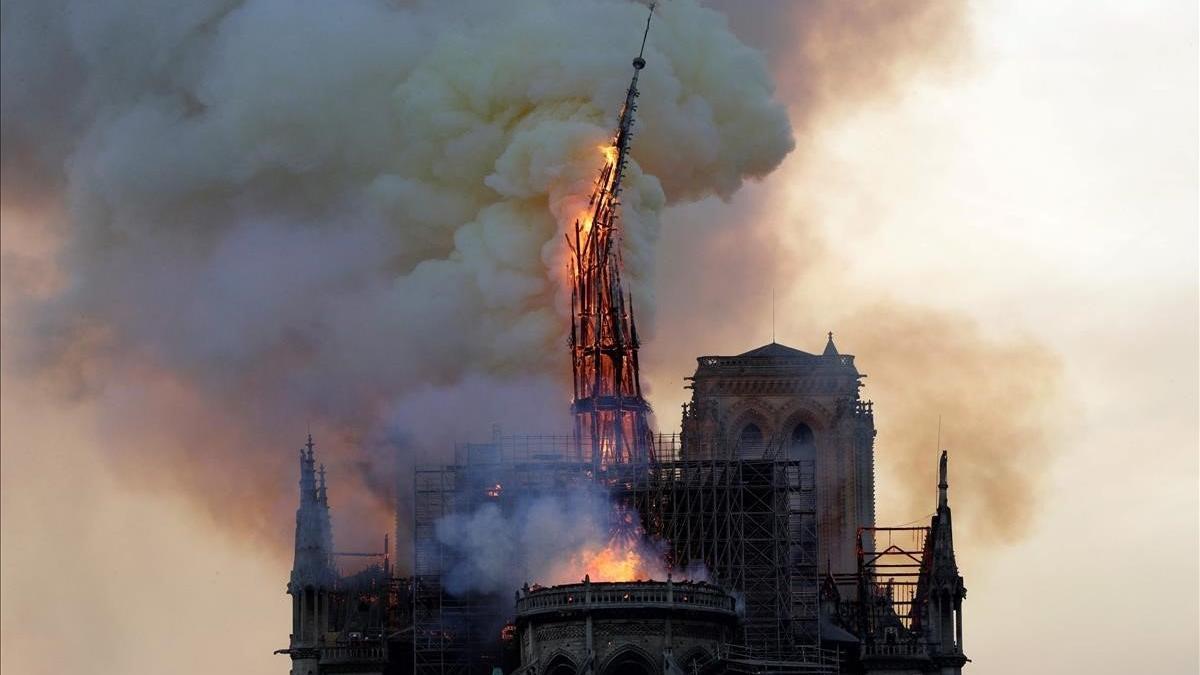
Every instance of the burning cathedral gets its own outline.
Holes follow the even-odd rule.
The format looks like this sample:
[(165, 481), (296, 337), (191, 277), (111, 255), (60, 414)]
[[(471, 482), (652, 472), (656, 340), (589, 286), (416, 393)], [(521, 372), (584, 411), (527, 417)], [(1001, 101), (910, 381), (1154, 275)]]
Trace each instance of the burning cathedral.
[[(966, 591), (955, 561), (945, 451), (939, 461), (936, 511), (927, 526), (879, 527), (874, 520), (874, 409), (860, 397), (861, 378), (853, 356), (838, 352), (831, 333), (819, 354), (773, 343), (733, 356), (699, 356), (679, 434), (655, 434), (639, 379), (639, 340), (632, 299), (622, 291), (618, 221), (622, 176), (628, 154), (644, 57), (638, 54), (616, 131), (587, 206), (570, 233), (571, 318), (569, 349), (573, 380), (573, 433), (565, 436), (503, 436), (458, 446), (451, 464), (418, 467), (413, 475), (412, 574), (395, 574), (386, 543), (382, 554), (335, 554), (325, 476), (311, 438), (300, 453), (300, 503), (296, 517), (294, 566), (287, 587), (294, 608), (288, 648), (292, 675), (490, 674), (557, 675), (770, 673), (957, 674), (968, 660), (963, 651), (962, 606)], [(567, 583), (533, 578), (499, 591), (453, 583), (464, 554), (443, 536), (460, 516), (488, 508), (503, 524), (529, 495), (553, 499), (582, 494), (602, 494), (605, 546), (563, 561), (576, 576)], [(340, 574), (334, 560), (340, 555), (378, 555), (379, 561), (350, 576)]]

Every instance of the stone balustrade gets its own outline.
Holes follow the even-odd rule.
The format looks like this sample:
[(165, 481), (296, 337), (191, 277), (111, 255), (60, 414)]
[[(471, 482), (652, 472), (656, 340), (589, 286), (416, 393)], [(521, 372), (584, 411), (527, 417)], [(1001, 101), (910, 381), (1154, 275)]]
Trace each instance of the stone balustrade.
[(696, 609), (736, 615), (734, 598), (717, 587), (704, 583), (660, 581), (630, 582), (585, 582), (577, 584), (565, 585), (518, 592), (517, 611), (519, 616), (568, 610), (622, 609), (627, 608)]

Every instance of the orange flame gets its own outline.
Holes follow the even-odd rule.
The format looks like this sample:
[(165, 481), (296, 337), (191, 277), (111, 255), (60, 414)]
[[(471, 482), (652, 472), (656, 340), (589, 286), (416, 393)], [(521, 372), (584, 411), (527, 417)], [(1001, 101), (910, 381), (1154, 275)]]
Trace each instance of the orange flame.
[[(581, 237), (586, 237), (592, 227), (593, 211), (593, 207), (584, 207), (575, 218), (579, 223)], [(604, 158), (604, 165), (609, 166), (613, 165), (617, 158), (617, 148), (611, 145), (597, 146)], [(598, 178), (595, 187), (600, 188), (607, 189), (609, 185), (601, 185)], [(610, 171), (607, 174), (609, 183), (612, 179), (612, 172)]]
[(606, 163), (614, 163), (617, 158), (617, 149), (613, 144), (601, 146), (600, 148), (605, 158)]
[(665, 580), (669, 572), (660, 554), (642, 538), (640, 528), (635, 532), (629, 531), (623, 536), (619, 534), (610, 538), (607, 544), (602, 549), (595, 544), (584, 545), (570, 560), (569, 565), (578, 579), (585, 574), (593, 581), (604, 582), (617, 582), (658, 579)]
[(586, 576), (596, 582), (628, 582), (633, 581), (666, 580), (670, 572), (663, 551), (646, 538), (635, 511), (614, 505), (612, 528), (606, 542), (594, 540), (583, 544), (576, 550), (559, 559), (544, 580), (554, 584), (578, 583)]
[[(568, 231), (577, 224), (578, 228), (580, 241), (586, 240), (593, 226), (594, 207), (584, 205), (573, 218), (574, 223), (567, 223)], [(612, 144), (596, 146), (603, 156), (605, 166), (613, 165), (617, 157), (617, 148)], [(564, 281), (569, 285), (575, 280), (571, 278), (572, 273), (567, 273), (564, 277)], [(593, 189), (603, 188), (607, 190), (607, 185), (602, 186), (598, 177)], [(611, 182), (611, 170), (608, 174)], [(574, 270), (574, 274), (578, 274), (579, 270)]]
[(585, 548), (577, 554), (578, 562), (573, 566), (590, 577), (592, 581), (609, 582), (630, 581), (650, 579), (655, 576), (657, 565), (648, 564), (643, 555), (634, 547), (621, 545), (616, 540), (600, 550)]

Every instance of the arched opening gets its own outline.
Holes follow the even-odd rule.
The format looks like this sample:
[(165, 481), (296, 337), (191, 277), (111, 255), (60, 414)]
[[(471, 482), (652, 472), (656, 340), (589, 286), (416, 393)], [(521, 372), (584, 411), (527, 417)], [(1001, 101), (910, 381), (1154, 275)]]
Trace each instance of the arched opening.
[(646, 656), (634, 651), (627, 651), (612, 659), (604, 670), (602, 675), (653, 675), (661, 670), (654, 665)]
[(791, 431), (788, 450), (788, 458), (791, 460), (814, 461), (816, 457), (815, 437), (810, 427), (802, 422), (796, 424)]
[(559, 654), (550, 661), (544, 672), (548, 675), (576, 675), (577, 669), (574, 663), (565, 655)]
[(765, 450), (763, 433), (759, 426), (753, 422), (751, 422), (742, 427), (739, 438), (739, 453), (742, 458), (758, 458), (762, 456)]

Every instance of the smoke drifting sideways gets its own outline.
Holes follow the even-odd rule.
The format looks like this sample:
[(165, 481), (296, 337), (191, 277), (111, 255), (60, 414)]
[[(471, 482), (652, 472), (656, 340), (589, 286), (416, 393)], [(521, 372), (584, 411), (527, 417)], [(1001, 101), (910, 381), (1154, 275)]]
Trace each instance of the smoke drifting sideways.
[[(853, 3), (839, 0), (814, 0), (793, 3), (749, 2), (745, 0), (706, 0), (705, 4), (728, 14), (734, 34), (764, 50), (777, 85), (779, 98), (788, 105), (790, 119), (801, 141), (811, 140), (825, 126), (865, 105), (879, 104), (903, 92), (915, 77), (952, 76), (968, 71), (973, 63), (969, 24), (970, 7), (964, 3), (917, 0), (894, 2), (887, 0), (861, 0)], [(751, 11), (755, 6), (770, 5), (770, 11)]]
[[(92, 406), (115, 473), (137, 486), (185, 494), (231, 528), (287, 550), (295, 451), (309, 425), (331, 476), (339, 545), (354, 546), (391, 528), (397, 488), (408, 489), (405, 469), (415, 462), (447, 460), (452, 442), (488, 435), (494, 421), (511, 430), (562, 430), (567, 406), (563, 232), (589, 189), (617, 116), (647, 13), (642, 5), (599, 0), (392, 4), (381, 0), (261, 0), (164, 3), (19, 0), (3, 5), (3, 206), (5, 213), (5, 369), (56, 401)], [(793, 147), (791, 129), (760, 54), (735, 39), (722, 16), (684, 0), (660, 6), (647, 49), (633, 156), (622, 197), (623, 257), (647, 335), (654, 315), (653, 271), (660, 213), (668, 203), (734, 194), (746, 179), (768, 174)], [(51, 239), (52, 257), (24, 254), (26, 240)]]
[[(701, 202), (677, 208), (663, 232), (658, 273), (660, 340), (647, 343), (643, 356), (660, 411), (681, 403), (686, 392), (673, 390), (681, 375), (694, 369), (697, 354), (735, 353), (769, 341), (774, 290), (779, 341), (817, 352), (831, 329), (842, 352), (856, 354), (858, 368), (869, 375), (862, 394), (876, 402), (876, 472), (879, 524), (924, 523), (934, 509), (939, 415), (943, 420), (942, 446), (951, 451), (951, 501), (955, 508), (956, 536), (967, 556), (1024, 538), (1034, 523), (1049, 465), (1057, 455), (1059, 420), (1069, 416), (1061, 357), (1052, 347), (995, 322), (986, 326), (974, 315), (946, 308), (938, 288), (929, 288), (928, 297), (899, 297), (887, 288), (866, 287), (851, 275), (854, 235), (882, 216), (863, 204), (858, 222), (829, 222), (822, 206), (832, 198), (815, 193), (838, 182), (821, 179), (832, 170), (820, 148), (821, 135), (857, 109), (885, 104), (913, 81), (955, 80), (973, 67), (967, 4), (931, 1), (889, 2), (822, 0), (788, 4), (785, 17), (736, 10), (753, 4), (715, 0), (707, 4), (728, 11), (734, 32), (764, 49), (801, 146), (766, 182), (748, 186), (724, 208)], [(695, 298), (703, 298), (705, 311), (695, 311)]]
[(975, 321), (952, 313), (893, 301), (865, 305), (839, 320), (840, 327), (853, 337), (870, 377), (866, 391), (877, 404), (879, 429), (877, 456), (882, 494), (888, 494), (888, 514), (903, 521), (934, 512), (935, 504), (935, 451), (939, 444), (951, 452), (951, 498), (958, 526), (954, 534), (969, 550), (1018, 541), (1034, 524), (1046, 464), (1056, 456), (1060, 439), (1055, 426), (1068, 408), (1062, 400), (1062, 365), (1057, 354), (1047, 346), (1029, 338), (991, 335)]

